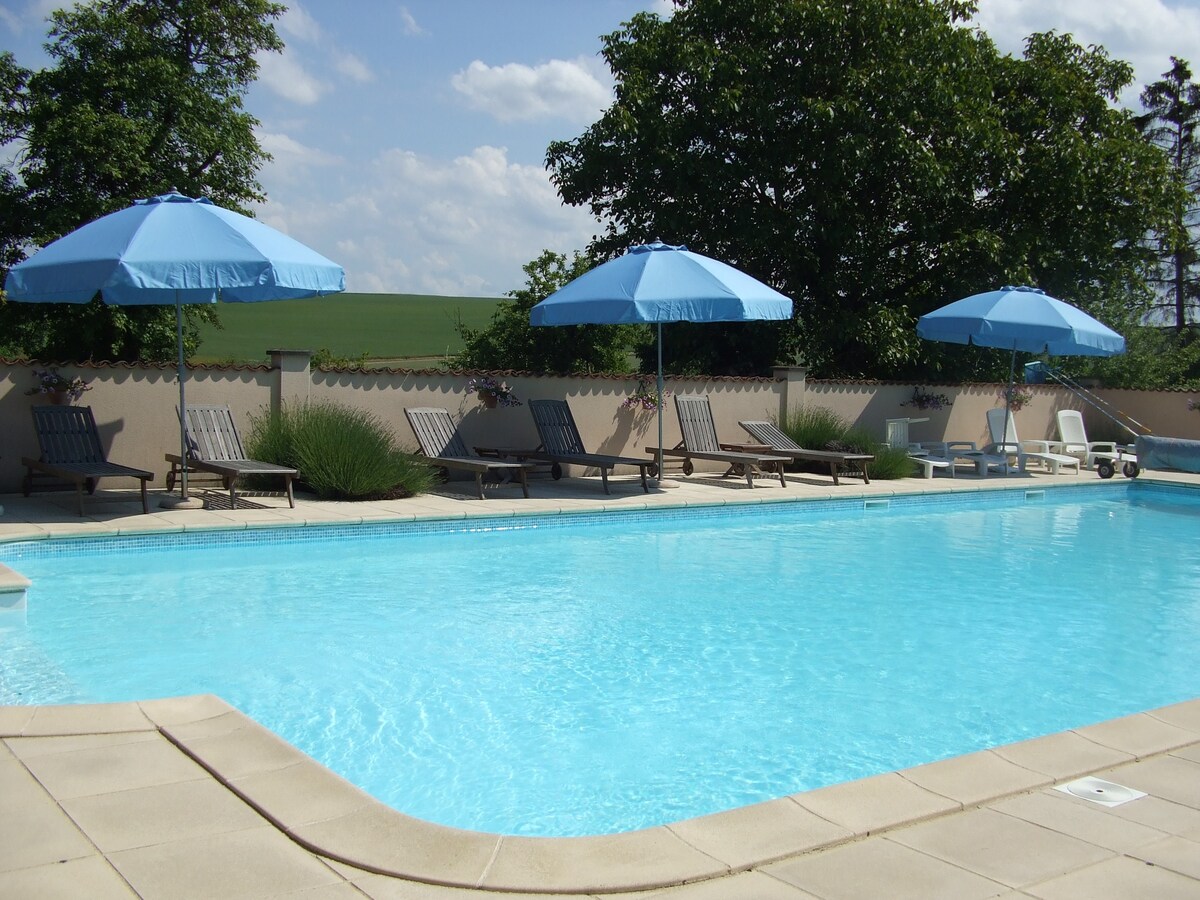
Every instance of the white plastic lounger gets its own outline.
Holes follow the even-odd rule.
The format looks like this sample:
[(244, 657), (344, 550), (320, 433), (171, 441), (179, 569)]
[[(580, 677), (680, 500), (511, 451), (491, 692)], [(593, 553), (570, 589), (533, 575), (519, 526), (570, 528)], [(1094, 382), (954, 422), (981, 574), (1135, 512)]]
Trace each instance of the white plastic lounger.
[(928, 421), (924, 419), (913, 419), (907, 418), (885, 419), (886, 446), (895, 449), (904, 449), (910, 458), (920, 468), (925, 479), (932, 479), (934, 470), (947, 470), (950, 477), (956, 477), (954, 460), (940, 455), (933, 455), (930, 450), (923, 447), (918, 443), (911, 442), (909, 436), (909, 424), (914, 421)]
[(988, 453), (1008, 456), (1015, 455), (1021, 472), (1026, 472), (1027, 462), (1031, 459), (1048, 468), (1051, 474), (1058, 475), (1062, 467), (1075, 467), (1076, 475), (1080, 473), (1081, 460), (1077, 457), (1051, 451), (1049, 441), (1031, 440), (1021, 441), (1017, 435), (1015, 417), (1005, 408), (1001, 407), (988, 410), (986, 416), (992, 443), (984, 449)]
[(1136, 477), (1139, 471), (1138, 456), (1131, 450), (1120, 446), (1112, 441), (1088, 441), (1081, 412), (1077, 410), (1059, 410), (1056, 415), (1060, 441), (1056, 448), (1065, 454), (1079, 457), (1089, 469), (1095, 467), (1101, 478), (1111, 478), (1119, 467), (1127, 477)]

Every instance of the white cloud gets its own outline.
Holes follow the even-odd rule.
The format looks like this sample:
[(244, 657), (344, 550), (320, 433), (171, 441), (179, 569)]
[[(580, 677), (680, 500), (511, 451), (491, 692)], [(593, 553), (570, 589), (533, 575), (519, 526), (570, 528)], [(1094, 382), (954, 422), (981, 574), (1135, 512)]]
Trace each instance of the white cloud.
[(1134, 82), (1121, 98), (1126, 105), (1137, 105), (1137, 98), (1145, 84), (1158, 79), (1170, 67), (1169, 56), (1174, 55), (1188, 59), (1194, 66), (1200, 63), (1200, 8), (1193, 3), (1166, 3), (1161, 0), (1060, 0), (1051, 4), (1041, 0), (982, 0), (976, 21), (1003, 50), (1016, 54), (1022, 51), (1025, 38), (1032, 33), (1052, 30), (1070, 34), (1082, 45), (1101, 45), (1114, 58), (1129, 62), (1134, 68)]
[(24, 4), (23, 8), (17, 9), (14, 4), (7, 3), (0, 5), (0, 20), (13, 34), (22, 35), (28, 29), (45, 30), (48, 19), (53, 11), (69, 5), (61, 0), (31, 0)]
[(328, 86), (317, 78), (308, 73), (298, 60), (295, 53), (289, 49), (285, 49), (283, 53), (260, 53), (256, 57), (260, 67), (258, 80), (271, 91), (284, 99), (304, 105), (315, 104), (328, 90)]
[(399, 12), (403, 28), (403, 33), (408, 36), (421, 36), (429, 34), (426, 30), (419, 25), (407, 7), (401, 6)]
[(349, 290), (497, 297), (524, 284), (522, 266), (548, 248), (564, 253), (583, 248), (598, 229), (587, 212), (562, 205), (543, 167), (513, 163), (504, 148), (482, 146), (450, 161), (428, 158), (407, 150), (391, 149), (380, 153), (369, 166), (365, 188), (358, 184), (328, 184), (316, 179), (288, 180), (272, 166), (261, 178), (270, 195), (270, 222), (345, 266)]
[(525, 121), (550, 117), (559, 117), (574, 121), (592, 122), (612, 102), (612, 91), (592, 72), (601, 70), (598, 63), (582, 58), (571, 61), (554, 60), (535, 67), (514, 63), (491, 67), (477, 59), (450, 79), (454, 89), (464, 95), (471, 107), (485, 112), (502, 122)]
[(290, 183), (306, 183), (310, 180), (312, 168), (337, 166), (344, 163), (343, 158), (323, 150), (306, 146), (285, 133), (257, 130), (256, 136), (262, 148), (272, 156), (272, 161), (267, 165), (272, 180)]
[(356, 55), (349, 53), (342, 53), (337, 55), (335, 66), (338, 71), (355, 82), (366, 83), (374, 80), (374, 75), (368, 66)]
[(302, 7), (294, 1), (276, 21), (279, 29), (288, 37), (308, 43), (317, 43), (323, 38), (323, 32), (320, 26), (312, 16)]

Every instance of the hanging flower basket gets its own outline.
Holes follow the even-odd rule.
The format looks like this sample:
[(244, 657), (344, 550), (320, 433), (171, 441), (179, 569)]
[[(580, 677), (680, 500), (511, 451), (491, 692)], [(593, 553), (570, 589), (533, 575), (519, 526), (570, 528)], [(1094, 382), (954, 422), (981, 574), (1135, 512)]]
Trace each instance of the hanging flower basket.
[[(658, 410), (658, 400), (656, 390), (656, 382), (647, 377), (640, 377), (634, 392), (624, 399), (619, 407), (623, 409), (654, 411)], [(664, 389), (663, 398), (670, 396), (670, 392)]]
[(57, 369), (50, 369), (42, 372), (33, 371), (33, 376), (38, 382), (37, 386), (26, 391), (26, 395), (37, 396), (41, 399), (53, 405), (68, 405), (80, 399), (83, 393), (91, 389), (90, 384), (79, 377), (68, 378), (60, 374)]
[(517, 406), (523, 405), (508, 385), (489, 376), (479, 376), (470, 379), (467, 385), (467, 390), (475, 393), (486, 408)]

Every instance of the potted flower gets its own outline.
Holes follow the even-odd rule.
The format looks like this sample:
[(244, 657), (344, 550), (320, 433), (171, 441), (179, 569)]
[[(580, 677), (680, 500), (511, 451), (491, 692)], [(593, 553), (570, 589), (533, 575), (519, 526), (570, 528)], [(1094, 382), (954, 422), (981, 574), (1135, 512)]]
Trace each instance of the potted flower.
[(68, 405), (80, 399), (84, 392), (91, 389), (91, 385), (80, 377), (68, 378), (60, 374), (57, 369), (49, 369), (41, 372), (36, 371), (32, 373), (37, 382), (36, 386), (26, 391), (27, 395), (43, 396), (50, 403), (56, 405)]
[(467, 385), (467, 391), (477, 393), (479, 398), (487, 408), (494, 408), (498, 405), (507, 407), (523, 405), (506, 383), (489, 376), (478, 376), (470, 379)]
[[(658, 410), (658, 401), (656, 389), (656, 383), (651, 381), (648, 377), (640, 377), (634, 392), (624, 399), (621, 404), (621, 409), (638, 409), (650, 411)], [(664, 398), (670, 395), (670, 391), (664, 390), (663, 394)]]
[(930, 409), (939, 410), (951, 406), (953, 402), (944, 394), (927, 392), (918, 386), (914, 386), (912, 397), (899, 405), (904, 406), (912, 406), (922, 410)]
[(1007, 404), (1013, 413), (1019, 412), (1024, 406), (1033, 400), (1033, 392), (1017, 384), (1013, 384), (1009, 386), (1002, 386), (996, 393), (1001, 405)]

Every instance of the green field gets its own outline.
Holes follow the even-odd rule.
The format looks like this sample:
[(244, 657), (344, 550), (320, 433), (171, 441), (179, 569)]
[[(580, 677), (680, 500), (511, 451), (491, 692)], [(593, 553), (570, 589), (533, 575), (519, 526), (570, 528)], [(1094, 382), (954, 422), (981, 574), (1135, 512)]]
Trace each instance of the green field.
[(478, 328), (489, 324), (498, 300), (492, 299), (400, 294), (363, 294), (346, 293), (320, 298), (291, 301), (251, 303), (223, 303), (216, 306), (223, 328), (201, 327), (202, 344), (192, 360), (199, 363), (267, 361), (269, 349), (310, 350), (328, 349), (335, 356), (355, 358), (365, 353), (370, 359), (399, 363), (403, 361), (439, 359), (460, 352), (463, 343), (455, 330), (456, 315), (469, 327)]

